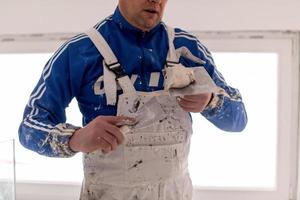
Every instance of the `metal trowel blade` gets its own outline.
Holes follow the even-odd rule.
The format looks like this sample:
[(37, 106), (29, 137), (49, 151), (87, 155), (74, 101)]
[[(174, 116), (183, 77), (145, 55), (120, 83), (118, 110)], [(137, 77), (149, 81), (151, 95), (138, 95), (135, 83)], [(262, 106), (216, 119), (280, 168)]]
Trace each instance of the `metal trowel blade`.
[(151, 99), (144, 104), (140, 106), (140, 107), (135, 114), (135, 117), (137, 121), (137, 123), (135, 126), (135, 128), (139, 128), (146, 127), (154, 123), (165, 116), (165, 114), (161, 106), (157, 100), (156, 97), (152, 97)]

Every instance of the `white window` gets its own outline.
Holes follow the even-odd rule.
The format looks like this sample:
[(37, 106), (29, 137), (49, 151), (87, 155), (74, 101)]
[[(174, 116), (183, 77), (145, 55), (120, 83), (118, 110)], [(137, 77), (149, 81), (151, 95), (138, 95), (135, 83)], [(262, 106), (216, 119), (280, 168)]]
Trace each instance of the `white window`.
[(0, 140), (0, 152), (2, 152), (0, 155), (0, 200), (14, 200), (15, 198), (15, 180), (14, 153), (14, 140)]
[[(24, 148), (18, 141), (18, 127), (22, 120), (22, 114), (29, 98), (30, 94), (40, 77), (44, 65), (53, 53), (28, 53), (26, 54), (0, 54), (0, 66), (4, 66), (0, 68), (0, 86), (2, 94), (4, 94), (0, 101), (0, 110), (6, 114), (0, 115), (0, 121), (5, 124), (3, 133), (7, 138), (11, 137), (16, 139), (16, 176), (18, 181), (38, 181), (71, 182), (80, 182), (82, 178), (81, 155), (79, 154), (73, 158), (66, 159), (50, 158), (38, 155), (38, 154)], [(81, 125), (79, 111), (76, 115), (72, 114), (69, 118), (76, 125)], [(67, 113), (73, 112), (78, 110), (76, 106), (72, 106), (72, 110)]]
[(199, 34), (202, 42), (212, 51), (217, 68), (224, 76), (228, 84), (239, 89), (242, 94), (248, 116), (248, 125), (242, 133), (230, 133), (219, 130), (198, 114), (193, 114), (194, 130), (191, 147), (190, 166), (191, 175), (195, 186), (195, 199), (217, 200), (238, 199), (261, 200), (282, 200), (291, 198), (295, 196), (296, 159), (297, 113), (298, 70), (295, 49), (297, 42), (295, 35), (291, 34), (259, 34), (255, 35), (233, 33), (225, 35)]
[(198, 114), (193, 114), (193, 128), (194, 132), (192, 140), (192, 147), (190, 159), (190, 167), (194, 184), (201, 187), (232, 187), (248, 189), (264, 188), (270, 190), (276, 189), (276, 169), (277, 121), (276, 121), (278, 113), (277, 108), (277, 75), (278, 57), (276, 53), (256, 53), (214, 53), (214, 58), (217, 66), (224, 76), (227, 83), (232, 86), (237, 87), (242, 94), (243, 100), (246, 107), (249, 120), (246, 129), (241, 133), (227, 133), (218, 129)]

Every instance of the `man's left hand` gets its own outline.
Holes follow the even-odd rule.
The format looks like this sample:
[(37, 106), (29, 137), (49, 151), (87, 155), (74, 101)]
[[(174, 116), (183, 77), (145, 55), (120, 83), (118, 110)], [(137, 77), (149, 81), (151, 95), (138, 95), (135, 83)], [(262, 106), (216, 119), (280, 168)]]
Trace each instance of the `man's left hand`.
[(183, 97), (177, 97), (178, 104), (186, 111), (189, 112), (202, 112), (206, 107), (209, 103), (211, 99), (213, 94), (211, 93), (202, 93), (204, 94), (192, 95), (186, 95)]

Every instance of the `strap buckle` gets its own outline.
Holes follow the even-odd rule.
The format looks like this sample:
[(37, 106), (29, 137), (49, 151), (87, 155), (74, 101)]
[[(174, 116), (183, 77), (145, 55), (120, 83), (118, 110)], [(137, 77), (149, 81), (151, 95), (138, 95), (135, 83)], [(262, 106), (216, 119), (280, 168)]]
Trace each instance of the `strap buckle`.
[(105, 61), (105, 64), (109, 70), (110, 70), (116, 75), (116, 79), (121, 78), (121, 77), (126, 76), (126, 75), (124, 71), (119, 62), (114, 62), (116, 63), (107, 64)]
[(168, 61), (167, 59), (166, 63), (166, 67), (173, 67), (181, 62), (177, 61), (179, 62), (172, 61)]

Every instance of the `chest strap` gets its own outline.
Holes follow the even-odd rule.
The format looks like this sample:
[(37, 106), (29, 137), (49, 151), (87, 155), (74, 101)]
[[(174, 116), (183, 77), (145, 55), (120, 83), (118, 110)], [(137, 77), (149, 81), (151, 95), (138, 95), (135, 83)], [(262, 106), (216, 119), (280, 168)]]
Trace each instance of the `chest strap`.
[(169, 45), (169, 50), (167, 56), (166, 63), (166, 67), (171, 67), (177, 64), (179, 64), (179, 57), (177, 56), (174, 44), (175, 32), (174, 28), (167, 26), (168, 39)]
[(116, 105), (117, 97), (117, 84), (119, 84), (124, 93), (128, 93), (134, 95), (136, 94), (136, 91), (132, 83), (129, 78), (125, 73), (113, 52), (103, 37), (100, 32), (93, 28), (90, 28), (86, 33), (89, 37), (96, 47), (97, 49), (103, 57), (104, 58), (103, 63), (104, 89), (106, 96), (107, 105)]

